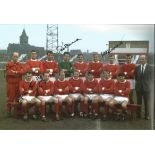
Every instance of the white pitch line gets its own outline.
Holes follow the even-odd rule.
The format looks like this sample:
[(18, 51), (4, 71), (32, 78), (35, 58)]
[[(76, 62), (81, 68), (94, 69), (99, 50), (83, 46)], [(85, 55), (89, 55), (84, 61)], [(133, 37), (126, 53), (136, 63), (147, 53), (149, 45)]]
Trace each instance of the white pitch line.
[(94, 122), (96, 123), (96, 130), (101, 130), (101, 121), (102, 120), (98, 119)]

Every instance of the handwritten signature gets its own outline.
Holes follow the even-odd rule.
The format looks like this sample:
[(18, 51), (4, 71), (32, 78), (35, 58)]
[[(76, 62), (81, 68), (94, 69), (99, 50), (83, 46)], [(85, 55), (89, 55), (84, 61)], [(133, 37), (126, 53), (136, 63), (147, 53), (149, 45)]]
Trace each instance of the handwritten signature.
[(120, 41), (118, 45), (117, 43), (113, 48), (106, 50), (103, 52), (101, 52), (102, 59), (105, 55), (112, 53), (111, 52), (117, 48), (124, 43), (122, 42), (124, 41)]
[(64, 50), (76, 42), (80, 40), (81, 40), (83, 39), (78, 39), (77, 37), (77, 39), (69, 44), (65, 44), (64, 47), (63, 47), (59, 50), (62, 51)]

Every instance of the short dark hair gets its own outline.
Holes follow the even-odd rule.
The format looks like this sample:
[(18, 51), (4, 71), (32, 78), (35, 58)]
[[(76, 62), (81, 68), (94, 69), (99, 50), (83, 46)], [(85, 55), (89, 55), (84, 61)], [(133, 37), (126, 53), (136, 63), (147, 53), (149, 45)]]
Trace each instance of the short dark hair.
[(126, 75), (122, 72), (117, 75), (119, 76), (124, 76)]
[(68, 54), (70, 57), (70, 52), (64, 52), (63, 55)]
[(34, 50), (31, 50), (31, 53), (38, 53)]
[(29, 70), (26, 72), (26, 76), (28, 74), (32, 74), (32, 72), (33, 71)]
[(93, 73), (89, 71), (88, 70), (87, 75), (93, 75)]
[(49, 54), (53, 54), (53, 51), (48, 50), (47, 52), (47, 56)]
[(106, 72), (110, 74), (110, 71), (108, 70), (103, 70), (102, 74), (103, 73)]

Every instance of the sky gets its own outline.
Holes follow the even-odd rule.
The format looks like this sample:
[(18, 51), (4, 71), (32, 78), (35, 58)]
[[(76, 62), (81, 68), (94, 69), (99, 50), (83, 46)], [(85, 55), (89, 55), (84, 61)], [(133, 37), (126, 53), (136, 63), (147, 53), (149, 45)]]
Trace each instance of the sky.
[[(64, 24), (60, 24), (58, 25), (59, 29), (59, 45), (70, 43), (77, 39), (78, 38), (82, 39), (71, 46), (70, 49), (81, 49), (83, 52), (88, 50), (91, 52), (97, 52), (106, 50), (108, 48), (107, 43), (108, 45), (108, 41), (114, 41), (121, 40), (125, 41), (130, 40), (149, 40), (150, 44), (150, 52), (154, 52), (154, 25), (92, 25), (87, 25), (89, 24), (84, 25), (76, 24), (72, 25)], [(26, 32), (29, 37), (29, 44), (42, 47), (46, 47), (46, 37), (47, 25), (45, 24), (24, 24), (12, 24), (6, 25), (0, 24), (0, 49), (6, 49), (8, 45), (8, 43), (19, 43), (19, 37), (21, 34), (24, 27), (26, 31)]]

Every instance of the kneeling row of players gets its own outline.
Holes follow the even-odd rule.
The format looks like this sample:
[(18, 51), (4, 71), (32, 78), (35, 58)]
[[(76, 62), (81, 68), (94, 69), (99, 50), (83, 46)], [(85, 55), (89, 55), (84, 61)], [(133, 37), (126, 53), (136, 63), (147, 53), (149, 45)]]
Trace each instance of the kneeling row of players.
[(102, 118), (106, 118), (109, 111), (109, 107), (111, 107), (113, 112), (117, 111), (116, 110), (116, 104), (120, 104), (126, 113), (127, 105), (129, 102), (130, 85), (129, 81), (125, 80), (123, 72), (119, 74), (116, 82), (110, 78), (110, 74), (108, 71), (104, 71), (100, 81), (98, 81), (94, 78), (92, 73), (88, 73), (86, 80), (83, 81), (79, 76), (79, 72), (75, 70), (73, 76), (69, 80), (65, 80), (65, 73), (62, 71), (60, 71), (58, 79), (54, 83), (51, 81), (48, 73), (44, 73), (43, 80), (37, 83), (32, 80), (32, 74), (28, 72), (26, 75), (26, 79), (21, 81), (19, 88), (21, 96), (19, 101), (21, 104), (23, 113), (24, 113), (23, 117), (24, 121), (28, 119), (28, 104), (34, 104), (35, 108), (35, 112), (32, 118), (36, 118), (36, 114), (39, 113), (42, 121), (46, 121), (46, 103), (54, 103), (54, 108), (55, 116), (56, 120), (60, 120), (61, 115), (62, 111), (62, 105), (65, 105), (65, 112), (67, 116), (74, 117), (75, 113), (75, 107), (77, 103), (79, 103), (78, 108), (79, 106), (79, 115), (82, 117), (87, 117), (90, 113), (94, 119), (98, 117), (100, 105), (104, 103), (104, 112)]

